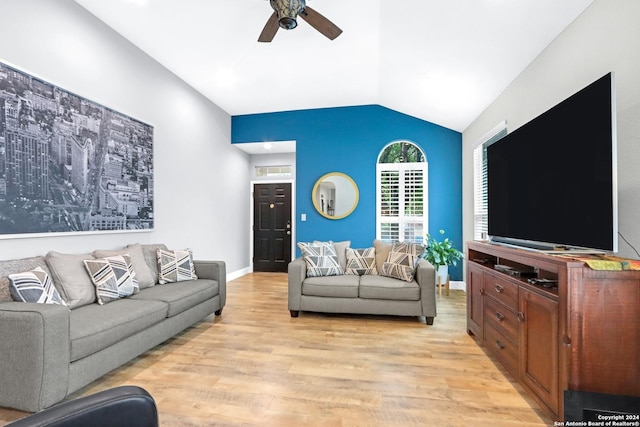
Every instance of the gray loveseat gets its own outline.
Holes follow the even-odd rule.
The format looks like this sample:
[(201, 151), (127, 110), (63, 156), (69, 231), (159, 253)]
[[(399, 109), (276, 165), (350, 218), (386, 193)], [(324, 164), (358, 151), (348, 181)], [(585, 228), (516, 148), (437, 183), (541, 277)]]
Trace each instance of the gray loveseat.
[[(316, 277), (307, 277), (307, 264), (303, 258), (299, 256), (288, 265), (288, 307), (292, 317), (298, 317), (300, 311), (361, 314), (409, 316), (425, 316), (427, 324), (432, 325), (436, 314), (435, 268), (427, 261), (421, 258), (415, 268), (414, 278), (411, 282), (376, 274), (367, 274), (361, 275), (347, 274)], [(377, 240), (373, 242), (376, 250), (377, 270), (382, 265), (390, 250), (389, 245)], [(335, 244), (341, 264), (347, 262), (342, 259), (345, 241)]]
[[(61, 401), (68, 395), (161, 343), (213, 313), (220, 315), (226, 301), (226, 274), (224, 261), (192, 261), (197, 279), (170, 283), (158, 284), (158, 270), (155, 257), (155, 249), (167, 247), (163, 245), (131, 245), (119, 251), (96, 251), (92, 254), (66, 255), (51, 252), (47, 255), (20, 260), (0, 261), (0, 370), (0, 406), (35, 412)], [(140, 282), (139, 293), (100, 305), (87, 299), (85, 281), (90, 280), (88, 272), (83, 278), (80, 262), (83, 258), (105, 256), (124, 252), (131, 253), (131, 264)], [(69, 307), (62, 305), (7, 301), (7, 275), (39, 267), (47, 271)], [(65, 289), (60, 280), (77, 283)]]

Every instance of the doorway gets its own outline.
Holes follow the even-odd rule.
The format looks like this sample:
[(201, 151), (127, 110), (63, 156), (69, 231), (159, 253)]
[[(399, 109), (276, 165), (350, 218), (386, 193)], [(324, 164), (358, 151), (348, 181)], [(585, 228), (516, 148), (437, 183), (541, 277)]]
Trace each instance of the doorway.
[(253, 270), (257, 272), (286, 272), (291, 258), (292, 229), (291, 218), (292, 220), (291, 208), (292, 204), (291, 183), (269, 183), (265, 184), (254, 184), (253, 193), (253, 251)]

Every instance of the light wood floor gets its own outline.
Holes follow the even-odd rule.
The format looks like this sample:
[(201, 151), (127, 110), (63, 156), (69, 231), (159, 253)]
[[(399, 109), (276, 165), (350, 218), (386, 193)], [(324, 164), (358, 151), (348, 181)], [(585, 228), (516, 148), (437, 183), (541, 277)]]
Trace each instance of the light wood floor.
[[(417, 318), (407, 318), (301, 313), (299, 318), (291, 318), (287, 309), (287, 286), (285, 273), (254, 273), (228, 283), (227, 304), (221, 317), (211, 317), (88, 386), (72, 397), (89, 394), (118, 385), (133, 384), (147, 389), (157, 402), (162, 426), (380, 426), (547, 426), (553, 424), (508, 373), (499, 368), (466, 333), (465, 298), (463, 291), (452, 291), (451, 296), (438, 298), (438, 314), (432, 327)], [(26, 415), (20, 412), (0, 408), (0, 425)]]

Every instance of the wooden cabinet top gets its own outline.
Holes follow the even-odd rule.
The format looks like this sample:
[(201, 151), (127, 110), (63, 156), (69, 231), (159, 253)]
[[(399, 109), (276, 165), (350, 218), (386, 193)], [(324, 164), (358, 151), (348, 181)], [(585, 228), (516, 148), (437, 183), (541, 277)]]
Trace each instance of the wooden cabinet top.
[(565, 257), (561, 251), (553, 255), (532, 250), (529, 250), (489, 243), (473, 241), (467, 242), (469, 261), (474, 261), (473, 256), (480, 254), (485, 254), (494, 256), (500, 259), (506, 259), (526, 265), (539, 268), (557, 273), (559, 268), (581, 268), (585, 266), (585, 263), (568, 255)]

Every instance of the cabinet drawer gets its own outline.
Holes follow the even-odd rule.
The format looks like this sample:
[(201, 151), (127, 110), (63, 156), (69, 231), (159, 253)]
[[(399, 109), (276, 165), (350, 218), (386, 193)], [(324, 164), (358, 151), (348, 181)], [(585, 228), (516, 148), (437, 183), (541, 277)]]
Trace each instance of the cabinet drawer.
[(485, 301), (485, 307), (484, 318), (486, 322), (491, 324), (495, 329), (503, 334), (513, 342), (517, 343), (519, 339), (519, 322), (516, 313), (495, 302), (488, 297)]
[(512, 282), (507, 278), (498, 276), (488, 272), (485, 276), (484, 290), (486, 295), (504, 304), (514, 311), (518, 311), (518, 285)]
[(518, 376), (519, 363), (518, 362), (518, 346), (511, 341), (504, 335), (494, 328), (490, 323), (485, 323), (485, 342), (487, 347), (503, 362), (505, 366), (514, 376)]

